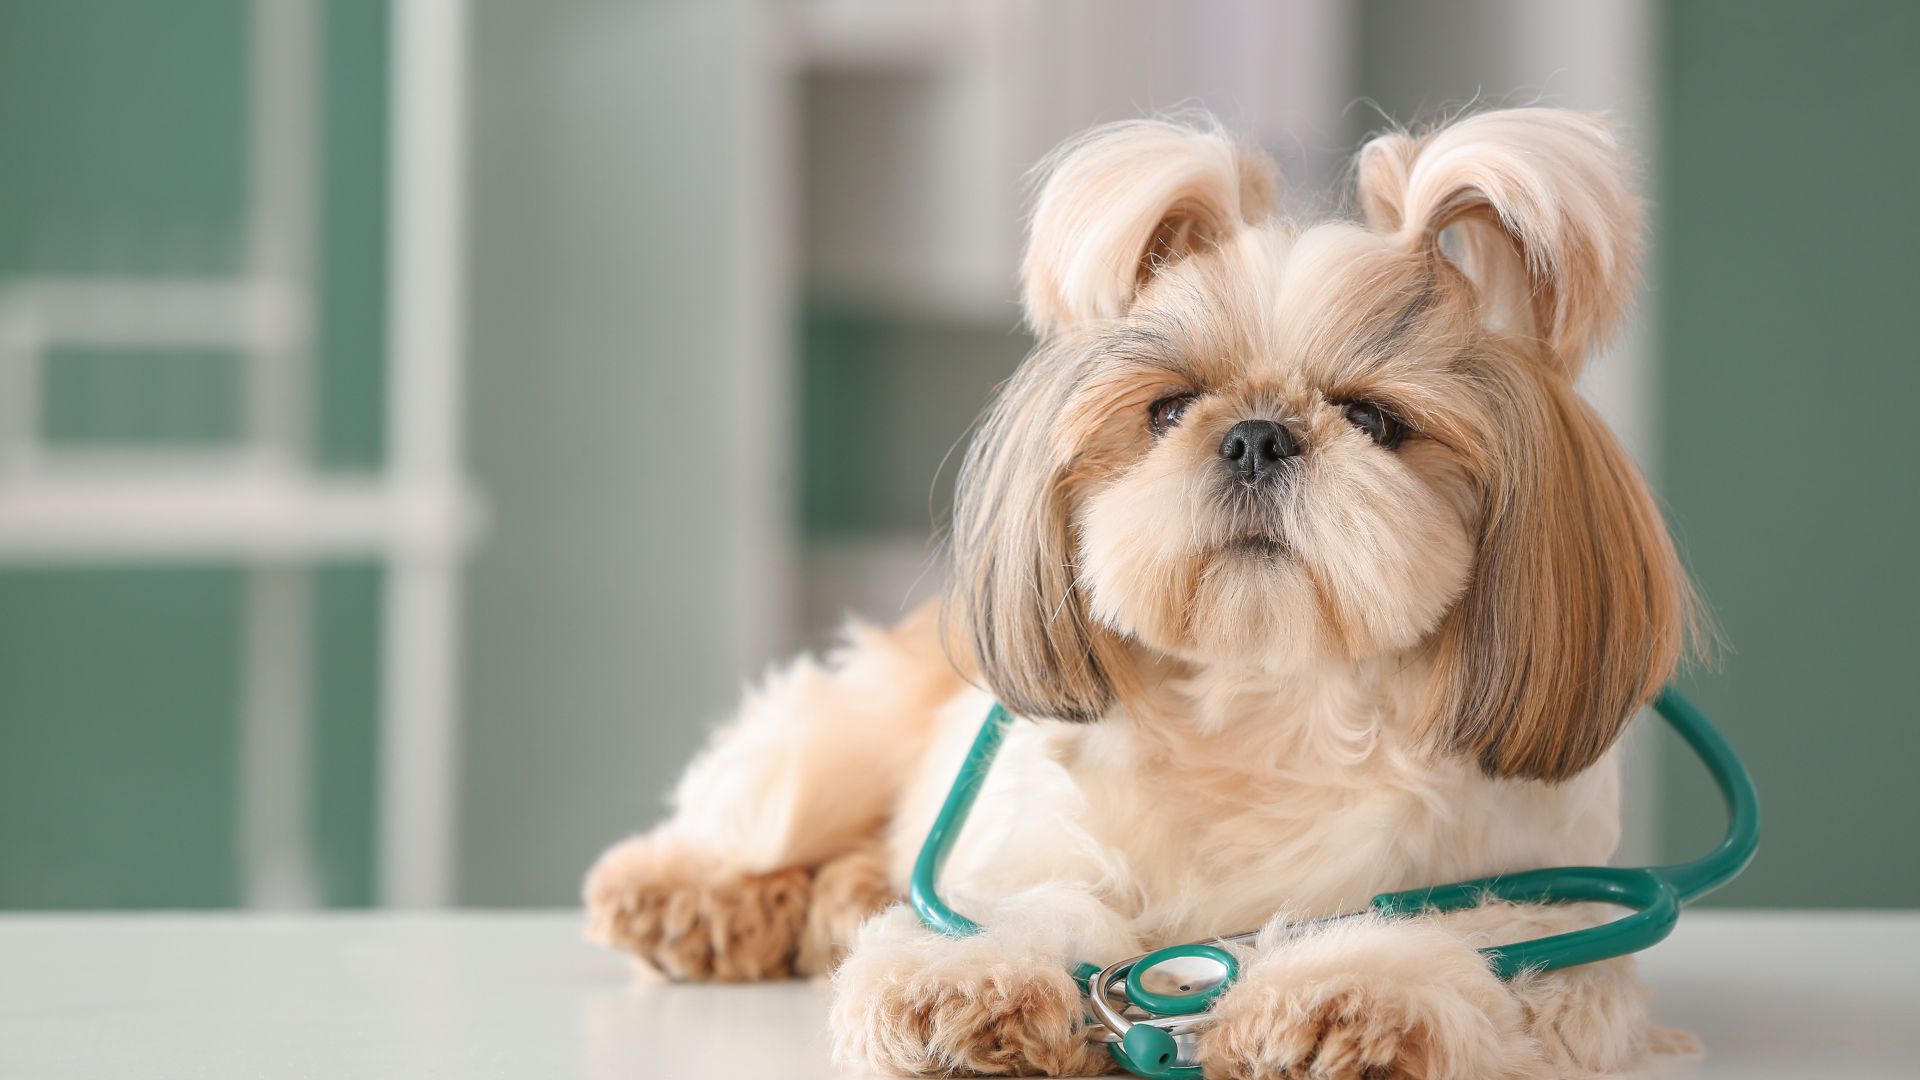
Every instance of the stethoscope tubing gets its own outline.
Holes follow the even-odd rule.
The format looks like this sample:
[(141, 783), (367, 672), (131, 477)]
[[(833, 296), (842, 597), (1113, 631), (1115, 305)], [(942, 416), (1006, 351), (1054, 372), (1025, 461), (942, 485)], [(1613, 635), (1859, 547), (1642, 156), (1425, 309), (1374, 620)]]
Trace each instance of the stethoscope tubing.
[[(1367, 909), (1325, 916), (1276, 929), (1289, 937), (1321, 925), (1366, 914), (1409, 915), (1471, 908), (1491, 899), (1522, 903), (1602, 902), (1632, 909), (1628, 915), (1598, 926), (1482, 950), (1498, 976), (1507, 980), (1523, 972), (1573, 966), (1636, 952), (1655, 944), (1672, 931), (1682, 906), (1726, 884), (1749, 865), (1758, 847), (1760, 814), (1757, 791), (1744, 765), (1718, 730), (1683, 696), (1668, 686), (1652, 704), (1707, 768), (1728, 809), (1727, 834), (1711, 852), (1690, 861), (1655, 867), (1557, 867), (1375, 895)], [(1209, 1022), (1210, 994), (1201, 1007), (1160, 1013), (1139, 1003), (1137, 970), (1158, 955), (1215, 951), (1225, 966), (1217, 994), (1237, 975), (1237, 964), (1222, 949), (1251, 942), (1261, 931), (1245, 931), (1200, 944), (1156, 950), (1099, 968), (1081, 963), (1073, 973), (1083, 983), (1090, 1012), (1087, 1037), (1106, 1044), (1122, 1066), (1147, 1077), (1195, 1077), (1198, 1068), (1177, 1064), (1177, 1038), (1197, 1032)], [(996, 701), (975, 738), (916, 858), (908, 900), (926, 927), (949, 936), (972, 936), (982, 927), (948, 905), (936, 890), (939, 876), (1010, 727), (1010, 715)]]

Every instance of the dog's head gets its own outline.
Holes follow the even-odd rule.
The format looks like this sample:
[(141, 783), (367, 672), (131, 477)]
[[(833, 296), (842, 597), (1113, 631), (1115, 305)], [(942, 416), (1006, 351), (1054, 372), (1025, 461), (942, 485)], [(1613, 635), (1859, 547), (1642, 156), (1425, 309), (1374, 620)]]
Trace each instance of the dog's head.
[(1198, 664), (1259, 670), (1418, 655), (1433, 674), (1423, 724), (1436, 746), (1474, 756), (1493, 774), (1557, 780), (1591, 765), (1676, 666), (1688, 623), (1689, 590), (1657, 510), (1633, 463), (1572, 385), (1589, 353), (1615, 329), (1634, 290), (1642, 224), (1626, 160), (1605, 126), (1576, 113), (1531, 109), (1482, 114), (1425, 135), (1387, 134), (1365, 146), (1356, 170), (1364, 221), (1298, 226), (1275, 217), (1272, 165), (1217, 133), (1149, 120), (1097, 129), (1060, 150), (1037, 199), (1023, 274), (1027, 315), (1041, 342), (991, 406), (963, 467), (954, 530), (955, 579), (949, 606), (993, 692), (1025, 715), (1093, 719), (1127, 694), (1142, 649)]

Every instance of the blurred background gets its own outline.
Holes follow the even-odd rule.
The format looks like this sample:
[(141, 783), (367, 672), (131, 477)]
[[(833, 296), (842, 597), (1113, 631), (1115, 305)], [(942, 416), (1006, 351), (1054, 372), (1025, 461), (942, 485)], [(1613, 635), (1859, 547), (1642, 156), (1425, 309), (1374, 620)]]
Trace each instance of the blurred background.
[[(823, 645), (848, 609), (885, 620), (935, 589), (956, 445), (989, 392), (1026, 351), (1013, 298), (1025, 169), (1085, 125), (1175, 107), (1204, 106), (1280, 160), (1298, 213), (1338, 209), (1348, 156), (1370, 130), (1472, 104), (1548, 103), (1610, 110), (1632, 129), (1656, 212), (1648, 291), (1636, 324), (1585, 385), (1653, 476), (1728, 643), (1719, 668), (1690, 682), (1757, 772), (1769, 820), (1760, 861), (1714, 902), (1774, 906), (1916, 906), (1919, 724), (1908, 668), (1920, 639), (1920, 458), (1902, 413), (1920, 394), (1915, 340), (1920, 8), (1902, 2), (1402, 0), (1183, 3), (974, 0), (0, 0), (0, 908), (562, 905), (601, 845), (656, 818), (666, 786), (748, 677), (785, 652)], [(1681, 856), (1711, 841), (1722, 823), (1709, 785), (1657, 730), (1634, 740), (1626, 858)]]

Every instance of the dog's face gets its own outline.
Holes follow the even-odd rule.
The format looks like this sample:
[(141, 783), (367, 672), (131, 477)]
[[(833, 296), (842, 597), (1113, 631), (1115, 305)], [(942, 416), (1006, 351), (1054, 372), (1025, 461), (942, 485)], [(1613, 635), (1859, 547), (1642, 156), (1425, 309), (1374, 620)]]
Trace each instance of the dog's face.
[(1099, 624), (1165, 652), (1206, 663), (1273, 669), (1402, 651), (1427, 637), (1460, 594), (1470, 572), (1478, 500), (1471, 479), (1471, 427), (1486, 420), (1457, 360), (1470, 341), (1462, 291), (1436, 286), (1423, 258), (1394, 250), (1383, 238), (1354, 226), (1326, 225), (1299, 233), (1272, 224), (1244, 229), (1160, 272), (1123, 316), (1061, 345), (1075, 370), (1059, 435), (1075, 467), (1069, 499), (1081, 585)]
[(1421, 657), (1433, 672), (1426, 723), (1438, 746), (1475, 755), (1494, 773), (1558, 779), (1592, 763), (1676, 663), (1688, 599), (1672, 549), (1637, 471), (1570, 385), (1586, 355), (1617, 321), (1633, 287), (1640, 223), (1621, 160), (1604, 128), (1571, 113), (1524, 110), (1479, 116), (1422, 139), (1389, 135), (1367, 147), (1358, 173), (1368, 221), (1302, 227), (1272, 219), (1270, 168), (1220, 136), (1151, 121), (1103, 129), (1063, 149), (1039, 198), (1024, 272), (1029, 315), (1042, 343), (1002, 392), (971, 449), (956, 513), (954, 602), (992, 689), (1019, 712), (1090, 720), (1125, 695), (1139, 649), (1221, 669), (1278, 671), (1396, 656)]

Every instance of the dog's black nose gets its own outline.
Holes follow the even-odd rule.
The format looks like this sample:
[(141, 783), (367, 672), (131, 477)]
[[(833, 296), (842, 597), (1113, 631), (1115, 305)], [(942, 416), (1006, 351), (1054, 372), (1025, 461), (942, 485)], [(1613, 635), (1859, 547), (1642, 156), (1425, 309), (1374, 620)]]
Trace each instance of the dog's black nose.
[(1230, 429), (1219, 450), (1224, 466), (1238, 479), (1249, 484), (1257, 484), (1279, 473), (1281, 463), (1299, 453), (1299, 444), (1287, 428), (1273, 420), (1243, 420)]

